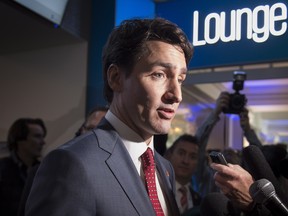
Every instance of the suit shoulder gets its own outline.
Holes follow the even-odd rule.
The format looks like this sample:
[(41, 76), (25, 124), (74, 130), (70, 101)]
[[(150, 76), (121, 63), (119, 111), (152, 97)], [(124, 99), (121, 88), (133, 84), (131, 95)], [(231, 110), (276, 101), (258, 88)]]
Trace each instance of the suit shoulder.
[(49, 152), (47, 156), (52, 153), (55, 154), (55, 153), (62, 154), (62, 153), (66, 154), (75, 155), (72, 157), (84, 158), (93, 154), (94, 155), (98, 155), (100, 158), (99, 154), (104, 152), (103, 151), (110, 153), (112, 150), (117, 140), (109, 131), (107, 131), (99, 129), (95, 129), (92, 131), (90, 131), (78, 137), (76, 137), (67, 142), (55, 149), (50, 152)]

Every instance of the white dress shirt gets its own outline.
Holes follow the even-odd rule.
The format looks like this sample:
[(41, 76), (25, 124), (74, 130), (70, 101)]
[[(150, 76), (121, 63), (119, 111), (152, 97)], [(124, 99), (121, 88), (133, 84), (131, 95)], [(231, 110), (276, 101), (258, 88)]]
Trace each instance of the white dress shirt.
[[(120, 136), (120, 137), (124, 144), (138, 172), (142, 179), (143, 183), (145, 182), (144, 177), (143, 170), (141, 167), (141, 160), (140, 156), (146, 151), (147, 147), (151, 148), (154, 154), (154, 143), (152, 138), (151, 142), (147, 145), (146, 142), (140, 136), (125, 124), (109, 110), (106, 114), (105, 117), (109, 123), (113, 126)], [(168, 211), (163, 192), (160, 185), (157, 174), (156, 177), (156, 184), (158, 197), (162, 208), (165, 215), (168, 216)]]

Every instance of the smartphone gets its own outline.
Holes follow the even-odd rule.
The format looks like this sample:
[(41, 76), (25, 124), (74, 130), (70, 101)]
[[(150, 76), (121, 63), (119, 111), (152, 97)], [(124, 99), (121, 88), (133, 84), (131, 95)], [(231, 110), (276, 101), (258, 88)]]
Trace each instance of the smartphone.
[(228, 166), (228, 164), (224, 156), (221, 152), (213, 151), (210, 153), (209, 154), (209, 155), (213, 163), (216, 163)]

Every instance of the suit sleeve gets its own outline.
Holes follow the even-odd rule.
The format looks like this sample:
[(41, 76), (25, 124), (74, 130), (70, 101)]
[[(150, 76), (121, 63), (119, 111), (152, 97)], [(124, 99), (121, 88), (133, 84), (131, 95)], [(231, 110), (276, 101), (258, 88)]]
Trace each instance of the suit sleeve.
[(65, 150), (59, 149), (50, 153), (43, 161), (35, 177), (31, 191), (26, 204), (26, 216), (33, 216), (37, 215), (46, 216), (64, 216), (62, 215), (77, 216), (96, 215), (96, 211), (95, 202), (93, 202), (91, 187), (87, 177), (87, 173), (81, 161), (72, 153)]
[(215, 191), (219, 191), (216, 185), (215, 184), (213, 177), (214, 173), (213, 171), (208, 164), (208, 158), (207, 160), (206, 150), (208, 143), (209, 138), (212, 131), (217, 122), (221, 119), (220, 118), (212, 113), (211, 113), (199, 127), (196, 132), (195, 136), (197, 137), (199, 144), (198, 157), (198, 164), (196, 173), (193, 177), (193, 182), (192, 180), (193, 188), (194, 190), (203, 196), (207, 195), (207, 193)]
[(260, 148), (262, 147), (262, 143), (261, 142), (258, 138), (254, 130), (252, 129), (249, 130), (244, 132), (244, 136), (245, 136), (250, 145), (254, 145), (259, 147)]

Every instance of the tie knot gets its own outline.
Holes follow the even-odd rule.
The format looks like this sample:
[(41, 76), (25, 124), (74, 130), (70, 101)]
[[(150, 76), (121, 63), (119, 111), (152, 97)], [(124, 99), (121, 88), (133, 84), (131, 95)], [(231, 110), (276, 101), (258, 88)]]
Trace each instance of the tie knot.
[(179, 189), (180, 192), (184, 195), (188, 194), (187, 193), (187, 188), (185, 186), (181, 186)]
[(153, 153), (151, 148), (147, 148), (147, 149), (141, 156), (141, 157), (143, 164), (144, 167), (153, 166), (154, 166), (154, 160)]

